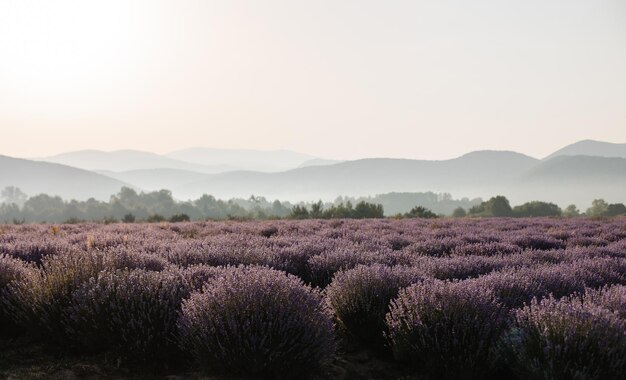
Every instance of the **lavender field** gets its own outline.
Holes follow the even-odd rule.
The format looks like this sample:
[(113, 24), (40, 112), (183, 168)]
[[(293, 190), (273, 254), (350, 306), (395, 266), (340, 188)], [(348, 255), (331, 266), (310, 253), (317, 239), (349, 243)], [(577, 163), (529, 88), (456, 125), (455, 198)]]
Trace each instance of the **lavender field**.
[[(48, 347), (64, 358), (92, 359), (114, 368), (112, 377), (144, 373), (186, 376), (297, 378), (385, 378), (430, 379), (506, 378), (569, 379), (626, 379), (626, 219), (543, 218), (525, 219), (490, 218), (468, 219), (334, 220), (136, 224), (0, 225), (0, 325), (3, 352), (20, 342)], [(22, 373), (16, 355), (0, 354), (0, 378)], [(94, 371), (78, 377), (108, 377), (107, 373)]]

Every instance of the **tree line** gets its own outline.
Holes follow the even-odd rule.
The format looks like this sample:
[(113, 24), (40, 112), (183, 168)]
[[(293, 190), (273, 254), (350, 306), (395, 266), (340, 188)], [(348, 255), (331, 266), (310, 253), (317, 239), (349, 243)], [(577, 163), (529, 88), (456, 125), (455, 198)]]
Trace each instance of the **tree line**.
[(0, 222), (7, 223), (43, 222), (56, 223), (76, 223), (86, 221), (110, 223), (117, 222), (155, 222), (170, 221), (246, 219), (292, 219), (385, 218), (384, 205), (369, 200), (383, 199), (405, 202), (411, 198), (425, 199), (432, 205), (448, 208), (455, 204), (462, 204), (470, 207), (457, 207), (450, 213), (437, 213), (422, 204), (415, 205), (408, 212), (392, 214), (393, 218), (435, 218), (444, 216), (463, 217), (519, 217), (578, 216), (607, 217), (626, 214), (626, 206), (621, 203), (610, 204), (602, 199), (596, 199), (584, 213), (578, 210), (574, 204), (562, 209), (554, 203), (535, 201), (512, 207), (506, 197), (499, 195), (484, 201), (478, 199), (454, 201), (449, 194), (419, 193), (392, 193), (371, 198), (356, 198), (339, 197), (333, 202), (317, 202), (293, 204), (277, 200), (269, 201), (263, 197), (253, 196), (247, 199), (220, 200), (206, 194), (196, 200), (176, 201), (169, 190), (139, 192), (125, 186), (107, 202), (91, 199), (84, 201), (64, 201), (61, 197), (42, 194), (29, 197), (18, 188), (10, 186), (0, 191)]
[(593, 200), (591, 206), (583, 213), (574, 204), (567, 206), (564, 210), (554, 203), (539, 201), (535, 201), (527, 202), (521, 205), (511, 207), (509, 200), (505, 197), (500, 195), (491, 198), (467, 210), (460, 208), (455, 209), (452, 216), (456, 217), (471, 216), (498, 217), (540, 217), (559, 216), (570, 217), (579, 216), (602, 217), (609, 217), (621, 215), (626, 215), (626, 206), (622, 203), (609, 204), (604, 199), (597, 199)]
[[(471, 207), (467, 210), (462, 207), (458, 207), (452, 211), (452, 217), (573, 217), (577, 216), (608, 217), (626, 215), (626, 206), (622, 203), (609, 204), (604, 199), (595, 199), (590, 207), (583, 213), (574, 205), (569, 205), (564, 210), (554, 203), (539, 201), (532, 201), (512, 207), (508, 199), (502, 195), (498, 195)], [(384, 214), (382, 205), (371, 204), (361, 200), (353, 209), (351, 202), (324, 209), (321, 201), (308, 208), (300, 205), (294, 206), (289, 217), (296, 219), (317, 218), (327, 219), (334, 218), (383, 218)], [(406, 213), (397, 213), (391, 217), (395, 218), (435, 218), (448, 216), (434, 213), (431, 209), (421, 206), (416, 206)]]
[(0, 194), (3, 202), (0, 206), (0, 221), (18, 223), (28, 222), (75, 223), (84, 221), (111, 222), (144, 222), (203, 220), (252, 219), (286, 218), (290, 213), (293, 206), (287, 202), (274, 201), (269, 203), (265, 198), (252, 196), (248, 199), (233, 199), (226, 201), (217, 199), (210, 195), (204, 195), (196, 200), (184, 201), (176, 201), (169, 190), (146, 192), (138, 192), (125, 186), (107, 202), (97, 200), (92, 198), (85, 201), (72, 200), (64, 201), (61, 197), (41, 194), (27, 198), (19, 189), (7, 187)]

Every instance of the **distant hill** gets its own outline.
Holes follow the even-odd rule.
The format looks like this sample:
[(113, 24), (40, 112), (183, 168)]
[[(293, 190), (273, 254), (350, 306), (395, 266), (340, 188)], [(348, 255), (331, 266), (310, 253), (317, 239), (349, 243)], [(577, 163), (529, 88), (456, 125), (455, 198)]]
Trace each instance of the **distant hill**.
[(345, 161), (337, 160), (333, 160), (318, 158), (316, 159), (312, 159), (304, 162), (298, 166), (298, 167), (321, 166), (333, 165), (338, 163), (345, 162)]
[(301, 165), (305, 162), (316, 158), (316, 157), (287, 150), (275, 150), (271, 151), (251, 150), (237, 150), (206, 148), (191, 148), (168, 153), (167, 157), (192, 163), (209, 166), (221, 166), (225, 165), (242, 170), (269, 172), (274, 172), (287, 170), (295, 168)]
[[(60, 165), (32, 168), (34, 161), (3, 158), (0, 185), (16, 185), (31, 195), (35, 192), (47, 192), (69, 198), (100, 197), (105, 200), (125, 183), (145, 191), (169, 189), (177, 199), (194, 199), (208, 193), (223, 200), (235, 197), (246, 199), (252, 195), (290, 201), (333, 200), (338, 196), (365, 197), (388, 193), (415, 193), (420, 192), (451, 193), (454, 197), (485, 198), (498, 194), (506, 195), (514, 205), (533, 200), (551, 201), (563, 206), (573, 203), (582, 208), (588, 206), (593, 199), (602, 198), (612, 203), (626, 202), (626, 145), (584, 140), (566, 147), (541, 160), (511, 151), (475, 151), (453, 159), (436, 161), (406, 159), (370, 158), (343, 162), (318, 158), (289, 151), (224, 150), (220, 149), (196, 148), (174, 152), (166, 156), (137, 151), (119, 151), (111, 152), (89, 151), (72, 152), (52, 157), (48, 160), (97, 171), (100, 175)], [(386, 199), (392, 209), (399, 196), (392, 200)], [(235, 168), (245, 168), (248, 170), (231, 170)], [(408, 203), (415, 201), (406, 197)]]
[(572, 156), (581, 155), (603, 157), (615, 157), (626, 158), (626, 144), (621, 144), (597, 141), (593, 140), (583, 140), (578, 142), (577, 142), (558, 150), (547, 157), (543, 160), (548, 160), (555, 157), (562, 156)]
[(574, 182), (578, 182), (626, 180), (626, 158), (604, 157), (597, 157), (581, 155), (573, 156), (558, 156), (540, 163), (523, 175), (522, 180), (529, 181)]
[(559, 156), (543, 161), (525, 173), (518, 179), (509, 185), (505, 192), (514, 203), (531, 200), (544, 200), (556, 202), (561, 205), (574, 204), (587, 208), (593, 199), (602, 198), (610, 202), (626, 202), (626, 159), (622, 158), (579, 156)]
[(207, 192), (219, 197), (244, 197), (254, 194), (290, 200), (299, 200), (334, 197), (338, 195), (370, 195), (393, 192), (443, 191), (471, 196), (501, 188), (503, 184), (518, 177), (537, 163), (536, 159), (514, 152), (482, 151), (468, 154), (452, 160), (434, 161), (399, 159), (365, 159), (345, 162), (327, 166), (313, 166), (300, 168), (278, 173), (264, 173), (244, 171), (229, 172), (216, 175), (209, 179), (188, 185), (184, 190), (187, 196), (195, 196)]
[(87, 170), (98, 171), (107, 171), (120, 172), (132, 170), (157, 169), (175, 169), (205, 173), (217, 173), (235, 169), (227, 165), (218, 165), (212, 166), (196, 164), (182, 161), (160, 155), (154, 153), (132, 150), (120, 150), (108, 152), (95, 150), (84, 150), (65, 153), (50, 157), (40, 158), (41, 161), (57, 163)]
[(155, 191), (165, 189), (171, 190), (171, 189), (183, 187), (188, 184), (211, 178), (211, 174), (175, 169), (141, 169), (121, 172), (103, 171), (97, 171), (99, 173), (133, 185), (145, 191)]
[(72, 199), (85, 200), (92, 197), (101, 200), (108, 200), (112, 194), (118, 193), (122, 186), (130, 186), (121, 181), (92, 172), (63, 165), (9, 157), (0, 155), (0, 189), (9, 186), (17, 186), (30, 196), (45, 193), (49, 195), (58, 195), (66, 199)]

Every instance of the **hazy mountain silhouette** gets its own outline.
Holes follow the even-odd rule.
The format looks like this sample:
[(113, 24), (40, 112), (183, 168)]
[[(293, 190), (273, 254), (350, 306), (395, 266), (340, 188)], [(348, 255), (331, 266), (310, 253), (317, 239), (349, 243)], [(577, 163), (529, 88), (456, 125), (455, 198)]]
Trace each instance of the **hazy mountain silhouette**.
[(101, 200), (108, 200), (112, 194), (118, 193), (122, 186), (129, 186), (127, 183), (89, 171), (59, 164), (49, 163), (9, 157), (0, 155), (0, 189), (9, 186), (17, 186), (30, 196), (45, 193), (49, 195), (58, 195), (66, 199), (72, 199), (85, 200), (92, 197)]
[(334, 160), (319, 158), (314, 159), (308, 160), (299, 165), (298, 167), (321, 166), (333, 165), (339, 163), (344, 162), (346, 161), (338, 160)]
[(134, 150), (120, 150), (108, 152), (95, 150), (84, 150), (59, 154), (55, 156), (39, 159), (41, 160), (75, 167), (87, 170), (95, 170), (120, 172), (132, 170), (155, 169), (176, 169), (206, 173), (217, 173), (235, 169), (234, 167), (226, 165), (216, 165), (212, 166), (196, 164), (182, 161), (160, 155), (153, 153)]
[(562, 205), (575, 204), (580, 206), (589, 205), (593, 199), (602, 198), (610, 202), (626, 202), (626, 159), (610, 157), (576, 156), (558, 156), (550, 159), (543, 161), (525, 173), (514, 183), (507, 190), (506, 194), (510, 196), (511, 200), (518, 202), (532, 199), (551, 200)]
[(482, 151), (471, 153), (455, 159), (439, 161), (377, 158), (351, 161), (327, 166), (313, 166), (300, 168), (278, 173), (265, 173), (240, 171), (218, 174), (207, 180), (201, 181), (176, 190), (192, 197), (207, 192), (219, 197), (228, 196), (247, 196), (254, 194), (287, 199), (313, 199), (321, 197), (333, 197), (339, 195), (364, 195), (390, 192), (425, 191), (446, 191), (471, 196), (489, 189), (499, 189), (505, 183), (518, 177), (539, 161), (535, 159), (515, 152)]
[(626, 159), (613, 157), (599, 157), (580, 155), (573, 156), (558, 156), (540, 163), (523, 175), (522, 179), (526, 181), (547, 181), (560, 182), (581, 181), (626, 180)]
[(317, 158), (316, 157), (287, 150), (275, 150), (271, 151), (251, 150), (238, 150), (207, 148), (198, 147), (171, 152), (165, 156), (175, 159), (192, 163), (211, 166), (220, 165), (225, 165), (237, 168), (241, 170), (245, 170), (269, 172), (283, 171), (295, 168), (307, 161)]
[[(290, 151), (234, 151), (198, 148), (172, 153), (167, 157), (145, 152), (129, 151), (104, 152), (84, 151), (55, 156), (56, 160), (84, 167), (109, 167), (108, 171), (100, 171), (101, 175), (65, 166), (4, 157), (0, 169), (0, 186), (13, 185), (20, 187), (29, 194), (44, 192), (62, 195), (65, 199), (94, 197), (104, 199), (117, 192), (125, 182), (141, 190), (169, 189), (177, 199), (197, 198), (203, 194), (210, 194), (219, 198), (248, 197), (253, 194), (275, 199), (295, 201), (320, 199), (331, 200), (340, 195), (357, 197), (395, 192), (447, 192), (458, 198), (489, 197), (498, 194), (506, 195), (514, 205), (535, 199), (554, 202), (564, 206), (573, 203), (586, 208), (594, 198), (603, 198), (610, 202), (626, 202), (626, 158), (602, 156), (619, 154), (626, 144), (614, 144), (585, 140), (561, 149), (543, 160), (508, 151), (477, 151), (452, 159), (439, 161), (383, 158), (372, 158), (334, 163), (330, 160), (318, 159)], [(230, 164), (265, 168), (266, 172), (259, 170), (239, 170), (207, 175), (218, 166), (218, 161)], [(292, 169), (276, 172), (277, 162)], [(596, 156), (570, 154), (581, 150)]]
[(139, 170), (133, 170), (121, 172), (103, 171), (97, 171), (99, 173), (124, 182), (131, 183), (135, 186), (145, 191), (154, 191), (164, 189), (171, 189), (183, 187), (188, 184), (211, 178), (211, 174), (175, 169), (143, 169)]
[(576, 142), (558, 150), (545, 158), (544, 160), (548, 160), (555, 157), (568, 155), (569, 156), (584, 155), (588, 156), (609, 157), (617, 157), (626, 158), (626, 144), (621, 144), (597, 141), (593, 140), (581, 140), (583, 141)]

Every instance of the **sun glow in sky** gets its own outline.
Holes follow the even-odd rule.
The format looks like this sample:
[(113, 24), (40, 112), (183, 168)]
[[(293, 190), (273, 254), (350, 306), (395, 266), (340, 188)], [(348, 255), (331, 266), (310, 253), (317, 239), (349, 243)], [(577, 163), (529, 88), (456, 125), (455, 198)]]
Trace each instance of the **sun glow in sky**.
[(192, 146), (265, 149), (290, 149), (323, 157), (346, 159), (365, 157), (449, 158), (477, 149), (510, 149), (541, 157), (569, 143), (586, 138), (626, 143), (626, 4), (623, 0), (399, 1), (308, 1), (274, 0), (262, 1), (60, 0), (5, 0), (0, 3), (0, 154), (33, 157), (80, 149), (138, 149), (162, 153)]

